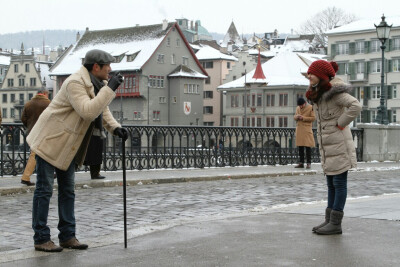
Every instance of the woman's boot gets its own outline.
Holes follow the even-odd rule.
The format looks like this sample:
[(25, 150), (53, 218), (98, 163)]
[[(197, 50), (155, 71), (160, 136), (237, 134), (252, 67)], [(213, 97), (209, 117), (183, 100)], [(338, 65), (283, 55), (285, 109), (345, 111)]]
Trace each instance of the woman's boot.
[(340, 211), (332, 210), (331, 214), (330, 215), (330, 222), (326, 225), (316, 230), (316, 233), (322, 235), (327, 235), (342, 234), (341, 222), (342, 222), (343, 215), (344, 213)]
[(325, 213), (325, 221), (319, 225), (312, 228), (313, 233), (314, 232), (318, 229), (328, 224), (330, 220), (330, 216), (332, 209), (330, 208), (326, 208)]

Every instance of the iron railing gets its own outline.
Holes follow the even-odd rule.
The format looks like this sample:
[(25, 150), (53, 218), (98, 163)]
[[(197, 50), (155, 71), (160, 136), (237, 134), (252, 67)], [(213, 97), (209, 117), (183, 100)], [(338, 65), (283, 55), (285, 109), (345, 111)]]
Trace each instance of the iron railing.
[[(222, 127), (200, 126), (142, 126), (124, 125), (129, 131), (130, 135), (126, 144), (126, 169), (133, 170), (167, 168), (199, 168), (232, 166), (282, 165), (298, 163), (298, 150), (295, 145), (295, 128)], [(26, 142), (26, 134), (22, 124), (15, 123), (13, 124), (2, 124), (1, 129), (1, 176), (22, 174), (29, 155), (29, 148)], [(122, 169), (122, 158), (121, 139), (107, 133), (104, 142), (103, 162), (102, 166), (103, 170), (113, 171)], [(353, 139), (355, 143), (358, 161), (362, 161), (363, 130), (354, 128), (352, 131)], [(312, 151), (312, 162), (320, 162), (318, 147), (314, 147)], [(84, 165), (80, 170), (88, 170)], [(314, 136), (316, 139), (316, 132), (314, 128)]]

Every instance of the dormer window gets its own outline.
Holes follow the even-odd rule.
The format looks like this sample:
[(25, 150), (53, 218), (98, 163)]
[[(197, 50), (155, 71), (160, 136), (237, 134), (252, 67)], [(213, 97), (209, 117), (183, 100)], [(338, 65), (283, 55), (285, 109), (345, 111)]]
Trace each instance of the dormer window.
[(139, 53), (140, 51), (137, 52), (131, 55), (127, 55), (127, 62), (131, 62), (135, 60), (135, 59)]

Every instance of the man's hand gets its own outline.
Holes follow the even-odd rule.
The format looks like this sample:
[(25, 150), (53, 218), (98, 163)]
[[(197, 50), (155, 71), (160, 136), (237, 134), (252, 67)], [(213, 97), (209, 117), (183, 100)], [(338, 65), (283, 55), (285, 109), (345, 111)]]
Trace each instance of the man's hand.
[(114, 135), (116, 135), (123, 139), (123, 141), (126, 141), (128, 139), (129, 135), (129, 133), (127, 129), (125, 128), (119, 127), (114, 130)]
[(119, 73), (116, 74), (110, 78), (108, 82), (108, 86), (114, 91), (116, 90), (123, 81), (123, 76)]

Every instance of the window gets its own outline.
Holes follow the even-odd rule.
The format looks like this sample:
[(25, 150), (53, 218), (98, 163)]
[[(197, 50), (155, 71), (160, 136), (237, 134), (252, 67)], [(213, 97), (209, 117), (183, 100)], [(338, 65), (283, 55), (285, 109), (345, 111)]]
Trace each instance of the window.
[(372, 99), (380, 99), (381, 90), (380, 86), (371, 86), (372, 95)]
[(12, 108), (10, 110), (10, 118), (15, 118), (15, 110), (16, 109)]
[(279, 106), (288, 106), (288, 94), (286, 93), (281, 93), (279, 96)]
[(176, 64), (175, 55), (176, 54), (172, 54), (171, 57), (171, 64), (174, 64), (172, 65)]
[(300, 98), (304, 98), (304, 97), (303, 93), (297, 93), (296, 98), (296, 100)]
[(20, 102), (22, 101), (23, 103), (24, 99), (24, 94), (19, 94), (19, 98)]
[(186, 57), (182, 57), (182, 61), (183, 63), (182, 64), (186, 66), (188, 65), (189, 59)]
[(371, 52), (380, 52), (380, 44), (381, 44), (379, 40), (372, 40), (371, 43)]
[(249, 127), (250, 125), (250, 119), (251, 118), (247, 117), (246, 121), (243, 116), (242, 121), (242, 125), (245, 127)]
[(162, 104), (166, 103), (166, 97), (162, 96), (160, 97), (159, 98), (159, 103)]
[(29, 72), (29, 64), (25, 64), (25, 72)]
[(149, 86), (155, 88), (164, 88), (164, 76), (161, 76), (149, 75)]
[(392, 110), (392, 122), (397, 122), (397, 110)]
[(349, 74), (348, 68), (349, 64), (347, 63), (338, 63), (338, 66), (339, 68), (337, 72), (338, 75), (342, 75)]
[(256, 104), (256, 94), (251, 94), (251, 105), (253, 108)]
[(400, 59), (393, 59), (392, 62), (392, 71), (395, 72), (399, 72), (400, 70)]
[(141, 120), (141, 112), (137, 111), (134, 111), (134, 112), (133, 116), (134, 114), (133, 119), (136, 120)]
[(203, 93), (204, 97), (202, 98), (207, 99), (212, 99), (213, 97), (213, 91), (204, 91)]
[(230, 69), (231, 67), (231, 62), (227, 62), (227, 69)]
[(231, 107), (239, 107), (239, 95), (231, 95)]
[(287, 127), (288, 125), (288, 119), (285, 115), (284, 117), (279, 117), (279, 127)]
[(18, 64), (15, 64), (14, 67), (14, 72), (17, 73), (18, 73)]
[(29, 93), (28, 96), (28, 100), (31, 100), (33, 98), (33, 94), (31, 93)]
[(363, 62), (356, 62), (356, 73), (359, 74), (364, 73), (364, 69), (365, 63)]
[(13, 87), (14, 85), (14, 79), (7, 79), (8, 83), (8, 87)]
[(261, 117), (257, 117), (256, 120), (257, 124), (256, 125), (257, 127), (261, 127)]
[(364, 41), (357, 41), (355, 44), (355, 53), (360, 54), (360, 53), (364, 53), (364, 50), (365, 46)]
[(160, 120), (160, 111), (153, 111), (153, 120)]
[(243, 96), (242, 101), (243, 105), (244, 108), (244, 106), (249, 107), (250, 105), (250, 95), (248, 94), (246, 94), (247, 96), (247, 102), (245, 102), (245, 95), (244, 93)]
[(3, 118), (7, 118), (8, 117), (7, 114), (7, 108), (2, 108), (2, 116)]
[(179, 47), (180, 47), (180, 41), (182, 41), (178, 38), (177, 40), (176, 38), (176, 46)]
[(15, 94), (10, 94), (10, 99), (11, 103), (14, 103), (15, 101)]
[(174, 96), (172, 98), (172, 103), (177, 103), (177, 98), (178, 97)]
[(257, 107), (261, 107), (262, 105), (262, 94), (257, 94)]
[(203, 114), (213, 114), (213, 106), (204, 106), (203, 109)]
[(214, 122), (203, 122), (203, 125), (206, 126), (214, 126)]
[(274, 117), (266, 117), (266, 127), (275, 127), (274, 121), (275, 123)]
[(19, 86), (21, 87), (25, 86), (25, 79), (23, 78), (19, 78)]
[(400, 50), (400, 38), (394, 38), (393, 41), (393, 48), (391, 49), (396, 50)]
[(212, 77), (208, 76), (205, 82), (205, 84), (210, 84), (211, 80), (211, 78)]
[(196, 84), (184, 84), (184, 93), (189, 94), (199, 94), (199, 88), (200, 86)]
[(266, 99), (266, 106), (275, 106), (275, 94), (267, 94), (266, 97), (267, 101)]
[(36, 78), (30, 78), (30, 86), (31, 86), (35, 87), (36, 85)]
[(168, 37), (167, 40), (167, 46), (170, 46), (170, 37)]
[(208, 69), (212, 69), (213, 67), (213, 62), (212, 61), (208, 61), (206, 62), (202, 62), (203, 68)]
[(239, 118), (237, 117), (231, 117), (231, 126), (239, 126)]
[(349, 54), (349, 43), (339, 43), (338, 46), (338, 51), (337, 51), (338, 53), (336, 54), (340, 55)]
[(157, 57), (157, 63), (163, 64), (164, 62), (164, 55), (162, 54), (158, 54)]
[(371, 72), (380, 73), (381, 71), (381, 61), (379, 60), (374, 60), (376, 61), (372, 61), (371, 64)]
[(2, 103), (7, 103), (7, 96), (9, 95), (5, 94), (2, 94)]
[(397, 97), (397, 85), (393, 85), (392, 88), (393, 92), (392, 90), (392, 98), (396, 99)]
[(377, 114), (377, 110), (371, 110), (371, 122), (375, 122), (376, 120)]

